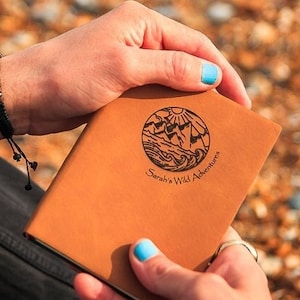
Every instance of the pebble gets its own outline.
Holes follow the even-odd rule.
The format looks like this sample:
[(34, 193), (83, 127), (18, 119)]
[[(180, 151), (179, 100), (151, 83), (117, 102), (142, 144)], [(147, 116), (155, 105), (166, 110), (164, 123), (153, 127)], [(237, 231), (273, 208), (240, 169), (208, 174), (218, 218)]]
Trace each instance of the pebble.
[(259, 219), (263, 219), (267, 217), (268, 215), (268, 209), (266, 205), (260, 198), (257, 198), (253, 200), (252, 199), (251, 204), (250, 204), (254, 212), (256, 217)]
[(79, 10), (81, 9), (92, 12), (93, 14), (95, 11), (99, 11), (100, 7), (100, 2), (97, 0), (75, 0), (74, 2), (75, 6), (77, 6)]
[(178, 9), (173, 5), (158, 5), (160, 6), (155, 6), (152, 8), (161, 14), (169, 18), (171, 18), (177, 20), (181, 19), (181, 15)]
[(264, 21), (260, 21), (255, 24), (250, 35), (249, 40), (250, 44), (253, 46), (257, 47), (266, 45), (270, 45), (274, 43), (277, 43), (279, 35), (277, 30), (276, 29), (273, 25), (269, 23)]
[(261, 97), (266, 98), (270, 96), (272, 94), (273, 90), (273, 86), (272, 82), (268, 76), (261, 72), (253, 72), (252, 74), (248, 76), (246, 82), (245, 81), (247, 91), (248, 91), (250, 98), (256, 98)]
[(286, 63), (285, 62), (277, 61), (273, 66), (273, 67), (271, 70), (271, 76), (274, 80), (275, 81), (279, 83), (285, 82), (290, 79), (291, 74), (291, 70), (290, 66)]
[(288, 124), (293, 128), (297, 129), (298, 128), (299, 130), (300, 126), (300, 111), (298, 112), (294, 112), (288, 116)]
[(284, 216), (283, 224), (287, 226), (298, 225), (300, 224), (300, 211), (296, 209), (288, 209)]
[(300, 259), (299, 255), (293, 254), (288, 254), (285, 258), (284, 263), (286, 268), (287, 267), (289, 269), (293, 269), (297, 275), (298, 277), (300, 274)]
[(296, 225), (290, 226), (286, 228), (287, 227), (283, 227), (279, 228), (278, 233), (279, 237), (283, 240), (281, 241), (296, 241), (299, 236), (299, 231), (298, 224)]
[(241, 50), (235, 52), (237, 52), (236, 55), (238, 56), (238, 60), (241, 67), (245, 70), (249, 71), (253, 71), (259, 68), (259, 61), (257, 58), (257, 53), (254, 51), (250, 51), (243, 49)]
[(37, 2), (31, 7), (30, 11), (31, 17), (32, 17), (34, 21), (46, 23), (51, 23), (58, 22), (61, 15), (61, 9), (63, 8), (59, 1), (51, 1), (47, 2)]
[(213, 3), (208, 6), (207, 11), (207, 15), (209, 19), (210, 19), (212, 23), (220, 24), (224, 23), (228, 21), (233, 17), (235, 16), (236, 12), (235, 8), (232, 4), (225, 2), (221, 2), (217, 1)]
[(283, 266), (283, 262), (282, 259), (276, 256), (270, 255), (266, 255), (260, 261), (260, 265), (268, 277), (269, 276), (275, 276), (279, 275), (282, 270)]
[(298, 132), (294, 132), (292, 135), (292, 136), (294, 143), (299, 145), (300, 143), (300, 131)]
[(300, 210), (300, 192), (297, 192), (291, 196), (292, 197), (288, 199), (288, 203), (291, 208), (294, 209)]
[(277, 24), (279, 31), (286, 34), (290, 32), (292, 27), (295, 20), (295, 13), (293, 9), (289, 7), (284, 7), (279, 11), (278, 16)]
[(258, 11), (262, 9), (265, 6), (266, 2), (265, 0), (250, 0), (252, 1), (246, 0), (232, 0), (233, 3), (238, 7), (242, 9), (244, 9), (252, 11)]

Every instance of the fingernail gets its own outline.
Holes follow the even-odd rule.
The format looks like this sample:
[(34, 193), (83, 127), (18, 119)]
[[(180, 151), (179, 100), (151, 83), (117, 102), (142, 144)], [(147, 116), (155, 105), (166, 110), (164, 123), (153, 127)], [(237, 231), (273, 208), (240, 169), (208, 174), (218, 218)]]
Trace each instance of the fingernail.
[(212, 64), (207, 63), (203, 63), (202, 68), (202, 73), (201, 82), (205, 84), (209, 84), (210, 85), (215, 83), (218, 77), (218, 70), (217, 66), (216, 66)]
[(139, 261), (143, 262), (152, 257), (158, 254), (159, 252), (158, 248), (154, 245), (152, 241), (146, 239), (138, 243), (134, 249), (134, 254)]

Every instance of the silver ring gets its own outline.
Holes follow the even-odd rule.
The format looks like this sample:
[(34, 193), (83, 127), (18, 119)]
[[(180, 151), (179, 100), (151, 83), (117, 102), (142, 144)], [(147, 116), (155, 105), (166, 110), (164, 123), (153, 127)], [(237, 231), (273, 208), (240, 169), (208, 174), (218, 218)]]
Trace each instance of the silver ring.
[(222, 251), (228, 247), (235, 245), (241, 245), (245, 247), (250, 253), (257, 263), (258, 259), (258, 254), (256, 249), (249, 243), (243, 240), (230, 240), (221, 244), (217, 249), (212, 258), (208, 264), (209, 267), (212, 263)]

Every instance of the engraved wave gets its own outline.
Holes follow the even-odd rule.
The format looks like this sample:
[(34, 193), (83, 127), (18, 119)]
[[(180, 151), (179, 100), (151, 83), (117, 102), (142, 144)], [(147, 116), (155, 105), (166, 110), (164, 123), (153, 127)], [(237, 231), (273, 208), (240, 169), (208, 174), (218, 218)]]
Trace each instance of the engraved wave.
[(175, 145), (166, 140), (162, 137), (154, 135), (148, 131), (143, 133), (143, 143), (144, 149), (147, 155), (152, 162), (157, 165), (166, 170), (174, 172), (185, 171), (190, 169), (198, 165), (204, 158), (208, 150), (208, 149), (197, 148), (193, 151), (184, 149), (178, 145)]
[(188, 170), (198, 165), (199, 160), (203, 159), (203, 155), (199, 156), (199, 153), (202, 153), (202, 150), (198, 151), (192, 155), (188, 154), (173, 152), (170, 151), (166, 152), (161, 149), (155, 144), (145, 142), (144, 147), (145, 151), (152, 162), (166, 170), (174, 172), (178, 172)]

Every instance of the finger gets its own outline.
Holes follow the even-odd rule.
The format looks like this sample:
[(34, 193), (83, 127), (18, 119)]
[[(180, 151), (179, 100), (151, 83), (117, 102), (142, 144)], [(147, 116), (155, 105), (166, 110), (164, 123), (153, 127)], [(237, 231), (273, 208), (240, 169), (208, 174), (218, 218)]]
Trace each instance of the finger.
[(156, 83), (168, 86), (179, 90), (190, 91), (206, 91), (217, 87), (220, 83), (222, 79), (222, 73), (219, 67), (212, 63), (181, 51), (173, 51), (130, 48), (129, 50), (128, 57), (129, 64), (124, 69), (133, 75), (129, 76), (137, 82), (133, 83), (137, 85)]
[[(247, 248), (242, 245), (237, 244), (227, 247), (219, 253), (208, 270), (209, 271), (215, 272), (223, 276), (227, 274), (224, 273), (224, 268), (220, 268), (220, 266), (224, 266), (224, 264), (229, 266), (233, 268), (236, 264), (234, 262), (235, 259), (239, 260), (239, 262), (243, 264), (248, 264), (256, 267), (257, 265), (256, 261), (253, 258), (251, 254), (247, 249)], [(222, 239), (220, 245), (224, 244), (225, 242), (237, 240), (241, 240), (240, 235), (230, 226), (227, 230)], [(228, 270), (225, 271), (228, 272)]]
[[(133, 268), (139, 280), (146, 288), (152, 292), (168, 299), (174, 299), (179, 300), (184, 299), (188, 299), (192, 300), (197, 299), (211, 299), (211, 296), (216, 297), (213, 299), (221, 299), (217, 297), (219, 292), (224, 296), (229, 296), (225, 299), (231, 299), (231, 291), (224, 280), (215, 274), (204, 274), (185, 269), (169, 260), (149, 239), (141, 239), (130, 248), (130, 260)], [(218, 291), (216, 293), (206, 286), (211, 284), (213, 285), (218, 284)], [(209, 295), (206, 294), (209, 289)]]
[[(219, 275), (224, 278), (231, 287), (237, 290), (243, 291), (245, 294), (252, 295), (250, 294), (256, 295), (257, 290), (265, 297), (262, 299), (270, 299), (270, 295), (266, 276), (247, 248), (242, 245), (237, 244), (228, 247), (223, 250), (219, 254), (207, 270), (207, 272), (212, 272)], [(241, 238), (237, 232), (231, 227), (229, 227), (222, 240), (221, 244), (227, 241), (237, 240), (241, 240)]]
[(76, 275), (74, 279), (74, 287), (76, 292), (80, 299), (85, 300), (125, 300), (121, 296), (117, 294), (111, 289), (107, 286), (95, 278), (87, 274), (81, 273), (77, 275)]
[(157, 22), (147, 22), (147, 30), (144, 39), (144, 47), (146, 48), (161, 47), (162, 49), (182, 51), (198, 57), (200, 57), (217, 65), (221, 68), (223, 75), (223, 79), (218, 88), (219, 92), (233, 100), (249, 108), (251, 107), (251, 102), (248, 96), (242, 81), (239, 75), (227, 60), (209, 39), (208, 37), (196, 30), (194, 30), (175, 21), (167, 18), (159, 14), (156, 14)]
[[(141, 283), (149, 290), (156, 294), (163, 296), (169, 299), (174, 299), (175, 294), (179, 300), (181, 295), (183, 287), (190, 276), (190, 274), (182, 274), (181, 268), (167, 259), (151, 241), (147, 239), (142, 239), (130, 248), (130, 259), (133, 269)], [(183, 281), (178, 285), (179, 280)]]

